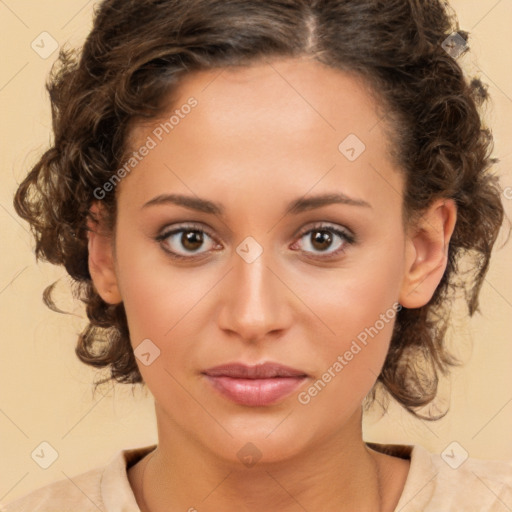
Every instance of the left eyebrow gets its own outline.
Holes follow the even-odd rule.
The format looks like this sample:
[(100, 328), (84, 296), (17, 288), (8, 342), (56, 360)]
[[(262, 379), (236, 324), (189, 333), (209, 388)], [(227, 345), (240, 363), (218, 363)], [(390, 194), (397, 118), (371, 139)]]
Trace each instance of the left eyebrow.
[(371, 208), (373, 207), (367, 202), (361, 199), (352, 198), (342, 193), (330, 194), (326, 194), (314, 196), (307, 198), (300, 198), (292, 202), (287, 208), (286, 213), (296, 214), (313, 209), (332, 204), (344, 204), (352, 206), (359, 206)]
[[(309, 198), (299, 198), (291, 202), (286, 209), (286, 214), (295, 214), (333, 204), (341, 204), (372, 208), (369, 203), (361, 199), (352, 198), (342, 193), (333, 193), (307, 197)], [(225, 210), (223, 206), (219, 203), (197, 197), (178, 194), (162, 194), (155, 197), (144, 204), (142, 209), (154, 205), (173, 204), (206, 213), (218, 215), (223, 215)]]

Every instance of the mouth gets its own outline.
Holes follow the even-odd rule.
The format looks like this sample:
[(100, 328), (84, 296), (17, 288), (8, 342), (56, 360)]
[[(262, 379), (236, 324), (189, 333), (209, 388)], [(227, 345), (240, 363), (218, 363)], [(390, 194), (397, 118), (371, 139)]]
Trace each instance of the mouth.
[(294, 391), (310, 376), (306, 372), (275, 363), (266, 363), (252, 366), (236, 363), (232, 363), (211, 368), (203, 372), (208, 382), (224, 397), (237, 404), (249, 406), (264, 406), (273, 404), (283, 399)]

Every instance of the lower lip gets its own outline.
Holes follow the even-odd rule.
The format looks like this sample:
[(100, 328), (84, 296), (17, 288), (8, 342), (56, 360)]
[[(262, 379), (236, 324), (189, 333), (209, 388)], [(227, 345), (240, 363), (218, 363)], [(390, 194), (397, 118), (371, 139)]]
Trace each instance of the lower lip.
[(264, 406), (272, 404), (287, 396), (297, 389), (304, 381), (307, 377), (283, 377), (256, 379), (246, 379), (221, 376), (215, 377), (206, 375), (207, 379), (213, 386), (217, 390), (225, 397), (238, 404), (249, 406)]

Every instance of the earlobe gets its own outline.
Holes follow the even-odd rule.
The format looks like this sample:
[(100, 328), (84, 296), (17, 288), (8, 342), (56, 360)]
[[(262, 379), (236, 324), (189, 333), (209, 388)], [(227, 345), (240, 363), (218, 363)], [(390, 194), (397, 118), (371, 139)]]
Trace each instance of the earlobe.
[(457, 212), (455, 201), (448, 199), (440, 199), (433, 204), (409, 233), (406, 240), (405, 267), (405, 274), (400, 294), (399, 301), (405, 308), (418, 308), (424, 306), (432, 297), (444, 274), (448, 259), (448, 251), (449, 243), (455, 227)]
[(87, 219), (88, 235), (88, 262), (89, 270), (94, 286), (98, 293), (105, 302), (111, 304), (117, 304), (122, 301), (117, 282), (117, 277), (115, 272), (112, 241), (112, 237), (105, 234), (101, 221), (101, 209), (99, 205), (95, 203), (90, 208), (91, 216)]

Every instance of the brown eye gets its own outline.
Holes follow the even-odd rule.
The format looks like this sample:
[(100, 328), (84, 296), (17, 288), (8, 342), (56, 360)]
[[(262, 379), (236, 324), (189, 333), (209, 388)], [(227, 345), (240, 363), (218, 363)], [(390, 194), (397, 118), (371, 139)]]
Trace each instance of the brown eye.
[[(213, 238), (204, 230), (195, 226), (178, 226), (176, 229), (166, 230), (155, 239), (160, 242), (164, 250), (172, 256), (176, 258), (193, 258), (197, 255), (202, 255), (208, 252), (207, 242), (210, 238), (210, 249), (215, 245)], [(203, 246), (206, 246), (206, 250), (200, 251)]]
[(311, 232), (312, 236), (311, 238), (312, 242), (312, 246), (316, 249), (321, 251), (329, 248), (333, 241), (333, 238), (329, 232), (325, 230), (316, 230)]
[(202, 236), (201, 232), (197, 231), (185, 231), (182, 235), (180, 242), (185, 249), (192, 251), (196, 251), (202, 245), (204, 241), (204, 237)]
[[(348, 232), (333, 226), (320, 224), (304, 232), (300, 235), (300, 240), (306, 241), (301, 244), (303, 252), (310, 253), (314, 258), (327, 259), (338, 255), (344, 251), (347, 247), (355, 242), (355, 237)], [(328, 250), (332, 248), (333, 246), (335, 250)]]

